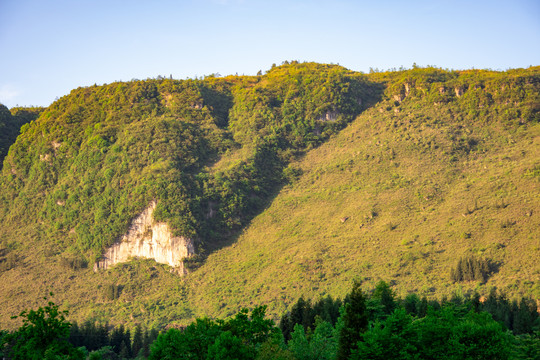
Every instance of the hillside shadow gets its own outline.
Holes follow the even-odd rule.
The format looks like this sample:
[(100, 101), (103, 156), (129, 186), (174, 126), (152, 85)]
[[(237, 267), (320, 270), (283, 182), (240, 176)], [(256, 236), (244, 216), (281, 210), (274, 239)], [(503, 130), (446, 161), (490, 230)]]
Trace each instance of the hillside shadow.
[[(214, 220), (214, 213), (219, 211), (219, 203), (227, 202), (230, 198), (224, 197), (206, 199), (207, 203), (203, 206), (204, 228), (201, 233), (204, 242), (199, 250), (199, 254), (196, 259), (188, 260), (187, 267), (193, 270), (202, 264), (210, 254), (235, 244), (254, 219), (269, 208), (285, 186), (291, 183), (291, 179), (302, 175), (298, 173), (292, 174), (285, 174), (285, 170), (291, 161), (298, 160), (305, 156), (309, 151), (320, 146), (330, 140), (330, 135), (313, 146), (296, 149), (281, 138), (271, 143), (266, 143), (256, 151), (252, 163), (243, 163), (237, 170), (241, 173), (247, 167), (252, 166), (254, 170), (248, 175), (256, 175), (252, 178), (244, 174), (228, 174), (231, 178), (222, 181), (231, 183), (227, 189), (234, 189), (235, 193), (226, 193), (228, 197), (240, 196), (245, 198), (246, 203), (245, 208), (233, 209), (239, 213), (240, 224), (228, 228), (216, 225), (219, 219)], [(332, 134), (337, 134), (352, 122), (362, 113), (381, 101), (386, 86), (382, 83), (370, 82), (366, 83), (363, 78), (363, 99), (356, 99), (357, 111), (350, 115), (350, 121), (345, 122)], [(258, 192), (252, 190), (255, 188), (263, 188)], [(290, 147), (281, 147), (285, 143)]]
[(21, 127), (26, 124), (38, 118), (44, 108), (12, 108), (12, 112), (6, 107), (0, 103), (0, 170), (2, 169), (4, 160), (8, 153), (9, 149), (15, 142), (20, 133)]

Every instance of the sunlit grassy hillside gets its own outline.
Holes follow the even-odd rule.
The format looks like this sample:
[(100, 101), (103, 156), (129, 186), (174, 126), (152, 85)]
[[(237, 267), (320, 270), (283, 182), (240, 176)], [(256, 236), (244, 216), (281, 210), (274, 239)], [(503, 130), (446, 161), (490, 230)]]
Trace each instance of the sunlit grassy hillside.
[[(538, 122), (526, 123), (516, 118), (503, 118), (504, 111), (463, 111), (463, 98), (441, 103), (422, 95), (397, 101), (389, 93), (389, 99), (381, 102), (355, 119), (350, 125), (319, 148), (311, 151), (291, 166), (303, 174), (280, 192), (265, 211), (254, 219), (233, 244), (210, 256), (203, 267), (190, 276), (194, 300), (203, 313), (230, 315), (241, 305), (246, 306), (267, 302), (274, 313), (281, 313), (302, 294), (315, 299), (323, 295), (344, 296), (353, 278), (361, 278), (367, 288), (382, 279), (394, 285), (400, 295), (415, 291), (430, 297), (440, 297), (458, 291), (478, 290), (482, 294), (495, 286), (514, 296), (521, 294), (540, 298), (540, 227), (539, 212), (540, 127)], [(460, 258), (470, 256), (485, 259), (491, 263), (491, 273), (486, 283), (476, 282), (452, 283), (449, 274)]]
[[(354, 278), (361, 279), (367, 290), (382, 278), (401, 296), (410, 291), (437, 298), (459, 291), (477, 290), (485, 295), (494, 285), (513, 297), (526, 295), (540, 300), (540, 115), (540, 67), (502, 72), (480, 71), (448, 71), (432, 68), (364, 75), (327, 65), (293, 64), (272, 69), (262, 77), (207, 79), (202, 82), (158, 80), (75, 90), (25, 128), (4, 163), (0, 244), (0, 328), (12, 328), (16, 323), (9, 318), (25, 308), (35, 307), (49, 290), (55, 293), (54, 300), (70, 311), (71, 319), (161, 327), (171, 323), (186, 324), (196, 316), (224, 316), (234, 314), (240, 307), (267, 304), (271, 315), (277, 317), (302, 295), (312, 299), (325, 295), (344, 296)], [(178, 233), (189, 230), (200, 244), (201, 255), (190, 264), (191, 273), (182, 278), (150, 260), (137, 260), (94, 274), (91, 262), (103, 247), (113, 241), (153, 196), (164, 201), (160, 219), (169, 221)], [(454, 282), (449, 275), (460, 259), (473, 257), (489, 263), (487, 280)], [(207, 217), (210, 203), (219, 204), (216, 218)]]

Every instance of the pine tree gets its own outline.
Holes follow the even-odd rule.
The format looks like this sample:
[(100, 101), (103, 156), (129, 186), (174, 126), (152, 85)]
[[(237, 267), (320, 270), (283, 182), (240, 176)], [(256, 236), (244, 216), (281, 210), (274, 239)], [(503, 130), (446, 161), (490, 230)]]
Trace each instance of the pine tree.
[(353, 288), (349, 296), (349, 302), (345, 305), (341, 320), (342, 324), (339, 335), (338, 355), (337, 360), (344, 360), (348, 359), (353, 349), (357, 348), (357, 342), (361, 340), (362, 334), (367, 330), (368, 324), (368, 319), (366, 303), (366, 299), (362, 291), (360, 282), (355, 280), (353, 284)]
[(454, 281), (457, 282), (462, 281), (463, 279), (463, 270), (462, 266), (463, 264), (463, 260), (461, 257), (457, 264), (454, 274)]
[(292, 307), (290, 315), (290, 327), (291, 333), (294, 326), (295, 324), (299, 324), (303, 325), (305, 312), (306, 302), (303, 297), (304, 296), (301, 296), (293, 307)]
[(372, 298), (378, 300), (383, 307), (383, 311), (388, 315), (391, 314), (396, 307), (396, 304), (394, 299), (394, 295), (389, 285), (385, 282), (381, 280), (377, 285), (373, 293)]
[(150, 339), (150, 335), (148, 330), (146, 329), (145, 328), (143, 339), (143, 347), (142, 352), (143, 350), (143, 356), (147, 358), (150, 354), (150, 346), (152, 342)]
[(470, 302), (475, 312), (479, 312), (481, 308), (480, 295), (479, 293), (475, 291), (470, 300)]
[(451, 268), (450, 273), (450, 279), (454, 282), (458, 282), (459, 280), (458, 281), (458, 276), (455, 268)]
[(120, 352), (121, 348), (122, 342), (124, 339), (124, 327), (125, 326), (121, 325), (119, 327), (115, 328), (112, 332), (110, 336), (110, 344), (112, 347), (114, 352), (118, 354)]
[(98, 331), (96, 329), (95, 323), (94, 323), (90, 321), (86, 321), (83, 326), (83, 335), (85, 340), (85, 344), (86, 348), (90, 351), (96, 350), (100, 348), (99, 339), (97, 335), (98, 335)]
[(464, 269), (463, 280), (468, 281), (472, 281), (474, 278), (473, 262), (471, 258), (470, 257), (465, 259), (464, 260)]
[(517, 335), (520, 334), (532, 333), (534, 325), (539, 316), (538, 312), (536, 310), (536, 305), (533, 300), (522, 298), (519, 303), (519, 305), (516, 304), (516, 308), (513, 315), (513, 322), (512, 327), (513, 333)]
[(402, 303), (403, 307), (409, 315), (410, 314), (416, 317), (417, 313), (418, 304), (420, 301), (420, 299), (416, 293), (409, 293), (405, 298)]
[(302, 324), (306, 330), (310, 328), (314, 330), (314, 321), (315, 316), (311, 304), (311, 300), (308, 299), (305, 304), (302, 314)]
[(97, 348), (101, 348), (109, 345), (109, 335), (108, 324), (101, 324), (98, 328), (98, 332), (97, 336), (99, 340), (99, 347)]
[(132, 354), (131, 347), (131, 335), (130, 330), (126, 330), (124, 333), (123, 340), (122, 340), (125, 344), (126, 350), (129, 358)]
[(291, 322), (289, 313), (285, 313), (282, 317), (280, 321), (279, 326), (285, 340), (290, 340), (291, 338)]
[(75, 322), (73, 322), (71, 328), (70, 327), (69, 341), (73, 346), (78, 348), (79, 347), (83, 346), (81, 333), (78, 324)]
[(134, 357), (138, 356), (143, 347), (143, 335), (142, 330), (140, 326), (136, 326), (134, 334), (133, 336), (132, 349), (131, 348), (132, 352), (133, 357)]
[(420, 317), (424, 317), (427, 315), (428, 307), (428, 302), (426, 296), (423, 296), (421, 300), (417, 305), (417, 316)]
[(130, 355), (129, 348), (125, 341), (124, 340), (121, 342), (120, 351), (118, 354), (121, 359), (126, 359), (130, 358)]
[(159, 332), (155, 329), (151, 329), (150, 331), (146, 330), (145, 331), (143, 343), (143, 354), (146, 358), (150, 356), (150, 347), (152, 344), (157, 338), (159, 334)]
[(480, 271), (482, 275), (482, 278), (477, 280), (483, 280), (481, 281), (485, 282), (489, 276), (490, 272), (490, 268), (488, 260), (484, 258), (482, 258), (479, 262), (480, 267)]

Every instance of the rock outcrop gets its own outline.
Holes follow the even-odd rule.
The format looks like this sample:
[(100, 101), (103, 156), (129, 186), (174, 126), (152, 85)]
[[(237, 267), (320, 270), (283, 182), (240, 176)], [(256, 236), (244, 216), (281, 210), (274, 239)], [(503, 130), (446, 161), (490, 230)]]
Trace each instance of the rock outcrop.
[(320, 116), (318, 120), (320, 121), (327, 122), (332, 122), (336, 121), (339, 114), (337, 111), (333, 111), (333, 110), (327, 112), (321, 116)]
[(118, 263), (126, 262), (132, 258), (146, 258), (153, 259), (157, 262), (169, 265), (175, 269), (179, 274), (184, 274), (185, 270), (183, 264), (183, 259), (194, 255), (194, 248), (193, 241), (189, 238), (173, 236), (168, 225), (162, 222), (155, 222), (153, 218), (153, 213), (157, 205), (156, 201), (152, 201), (147, 209), (134, 219), (128, 231), (120, 240), (105, 251), (102, 258), (94, 266), (94, 271), (101, 269), (106, 269)]

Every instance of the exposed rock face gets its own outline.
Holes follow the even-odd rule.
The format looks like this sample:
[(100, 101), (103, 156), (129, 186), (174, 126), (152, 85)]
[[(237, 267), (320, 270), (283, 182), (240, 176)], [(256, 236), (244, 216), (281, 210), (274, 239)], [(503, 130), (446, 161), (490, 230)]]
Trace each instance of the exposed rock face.
[(405, 96), (408, 96), (412, 88), (412, 84), (408, 83), (406, 83), (404, 84), (405, 88)]
[(339, 113), (336, 111), (328, 111), (318, 119), (319, 121), (328, 122), (333, 122), (337, 120), (337, 117)]
[(101, 269), (105, 269), (115, 264), (128, 261), (129, 259), (138, 257), (154, 259), (157, 262), (172, 266), (180, 274), (184, 274), (185, 271), (182, 260), (187, 257), (194, 255), (194, 246), (191, 239), (183, 237), (174, 237), (171, 232), (168, 225), (162, 222), (154, 222), (153, 215), (157, 203), (153, 200), (147, 209), (134, 219), (128, 231), (119, 242), (116, 243), (106, 250), (101, 260), (94, 265), (94, 271)]

